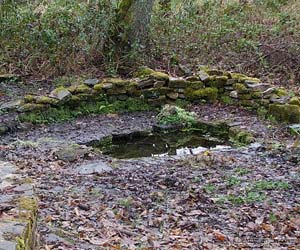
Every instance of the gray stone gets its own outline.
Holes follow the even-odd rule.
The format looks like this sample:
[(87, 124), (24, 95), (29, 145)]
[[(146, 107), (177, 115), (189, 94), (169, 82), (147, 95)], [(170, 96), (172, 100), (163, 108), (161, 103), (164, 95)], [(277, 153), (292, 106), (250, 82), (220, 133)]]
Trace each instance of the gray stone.
[(140, 89), (150, 88), (154, 86), (155, 80), (151, 79), (145, 79), (143, 80), (142, 80), (137, 83), (137, 87)]
[(156, 88), (160, 88), (165, 86), (166, 85), (166, 81), (157, 81), (154, 83), (154, 87)]
[(96, 162), (90, 163), (83, 165), (81, 165), (75, 168), (75, 172), (79, 174), (87, 175), (92, 174), (100, 174), (105, 172), (109, 172), (113, 170), (111, 166), (110, 166), (106, 163), (103, 161), (98, 161)]
[(263, 93), (263, 97), (264, 96), (272, 94), (274, 91), (275, 89), (276, 91), (276, 87), (271, 87), (267, 89), (268, 90), (263, 91), (262, 95)]
[(67, 162), (72, 162), (85, 155), (89, 152), (89, 148), (75, 144), (71, 144), (69, 145), (65, 145), (60, 148), (57, 150), (56, 150), (55, 154), (59, 160), (61, 160)]
[(58, 88), (54, 90), (50, 93), (49, 97), (57, 99), (61, 101), (66, 101), (70, 99), (72, 95), (71, 92), (64, 88)]
[(4, 103), (0, 106), (0, 110), (4, 111), (15, 110), (19, 108), (21, 104), (21, 100), (15, 100), (17, 101), (13, 101)]
[(88, 79), (84, 81), (85, 84), (91, 87), (92, 87), (100, 82), (99, 81), (98, 79)]
[(176, 149), (176, 155), (182, 156), (187, 155), (191, 155), (192, 152), (191, 151), (189, 148), (179, 148), (181, 149)]
[(179, 94), (177, 93), (173, 92), (171, 93), (167, 93), (166, 96), (172, 100), (176, 100), (178, 98)]
[(203, 72), (202, 70), (198, 72), (198, 75), (201, 81), (205, 82), (205, 81), (209, 80), (209, 74), (204, 71)]
[(227, 86), (231, 86), (235, 84), (236, 83), (238, 83), (238, 80), (236, 79), (229, 79), (227, 80), (225, 85)]
[(113, 88), (113, 84), (111, 83), (103, 83), (102, 88), (102, 89), (107, 90), (112, 89)]
[(199, 146), (199, 147), (191, 149), (191, 153), (194, 155), (196, 155), (200, 153), (204, 152), (208, 149), (207, 148)]
[(229, 95), (230, 97), (234, 98), (238, 98), (238, 92), (236, 91), (231, 91)]
[(270, 88), (270, 85), (265, 83), (253, 83), (251, 82), (245, 81), (246, 86), (252, 90), (255, 91), (265, 91)]

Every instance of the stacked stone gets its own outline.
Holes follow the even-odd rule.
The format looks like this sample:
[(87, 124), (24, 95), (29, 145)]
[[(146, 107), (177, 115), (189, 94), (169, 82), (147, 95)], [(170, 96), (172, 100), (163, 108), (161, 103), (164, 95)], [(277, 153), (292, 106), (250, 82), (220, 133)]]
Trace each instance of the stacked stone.
[(152, 105), (158, 106), (181, 99), (193, 102), (211, 102), (222, 101), (229, 104), (237, 104), (255, 109), (263, 107), (268, 110), (270, 114), (280, 121), (291, 123), (296, 123), (300, 121), (300, 99), (282, 88), (274, 87), (269, 84), (263, 83), (257, 78), (253, 78), (242, 74), (201, 67), (195, 74), (184, 77), (172, 77), (165, 73), (157, 71), (144, 67), (135, 72), (133, 79), (107, 78), (102, 80), (94, 79), (89, 79), (79, 84), (76, 84), (69, 87), (60, 87), (53, 90), (49, 95), (41, 96), (27, 95), (21, 102), (7, 103), (0, 108), (1, 111), (15, 109), (20, 112), (41, 110), (62, 105), (76, 106), (82, 102), (91, 101), (109, 100), (110, 102), (119, 101), (124, 101), (129, 98), (140, 98)]
[(38, 201), (34, 194), (34, 189), (32, 181), (24, 178), (24, 177), (17, 173), (18, 171), (17, 167), (7, 162), (0, 161), (0, 189), (1, 211), (2, 215), (0, 219), (0, 249), (10, 250), (21, 249), (36, 249), (37, 243), (37, 219)]

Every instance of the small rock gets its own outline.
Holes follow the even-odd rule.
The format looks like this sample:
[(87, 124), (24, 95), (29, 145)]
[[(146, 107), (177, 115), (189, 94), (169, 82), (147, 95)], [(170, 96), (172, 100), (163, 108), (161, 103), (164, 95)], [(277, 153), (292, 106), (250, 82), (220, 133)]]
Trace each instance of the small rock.
[(182, 156), (187, 155), (191, 155), (191, 150), (188, 148), (179, 148), (181, 149), (176, 149), (176, 155)]
[(67, 162), (72, 162), (85, 155), (89, 152), (89, 149), (85, 147), (83, 147), (77, 144), (73, 144), (69, 145), (65, 145), (56, 151), (55, 154), (59, 160), (61, 160)]
[(105, 172), (109, 172), (113, 170), (108, 164), (102, 161), (98, 161), (96, 162), (90, 163), (76, 167), (75, 172), (76, 170), (76, 173), (85, 175), (94, 174), (100, 174)]
[(229, 95), (230, 97), (234, 98), (238, 98), (238, 92), (236, 91), (231, 91)]
[(205, 81), (209, 80), (209, 74), (204, 71), (200, 71), (199, 70), (198, 75), (201, 81), (205, 82)]
[(7, 102), (3, 104), (0, 106), (0, 110), (5, 111), (14, 110), (19, 108), (21, 104), (21, 100), (19, 100), (15, 101)]
[(88, 79), (84, 81), (85, 84), (91, 87), (92, 87), (100, 82), (99, 81), (98, 79)]
[(266, 91), (269, 87), (270, 89), (270, 85), (265, 83), (254, 83), (250, 81), (245, 81), (246, 86), (254, 91)]
[(204, 152), (208, 149), (207, 148), (199, 146), (199, 147), (191, 149), (191, 153), (194, 155), (196, 155), (200, 153)]
[(173, 92), (171, 93), (167, 93), (166, 96), (172, 100), (176, 100), (178, 98), (179, 94), (177, 93)]
[(67, 101), (72, 96), (71, 92), (66, 89), (62, 87), (55, 89), (50, 93), (49, 97), (57, 99), (61, 101)]

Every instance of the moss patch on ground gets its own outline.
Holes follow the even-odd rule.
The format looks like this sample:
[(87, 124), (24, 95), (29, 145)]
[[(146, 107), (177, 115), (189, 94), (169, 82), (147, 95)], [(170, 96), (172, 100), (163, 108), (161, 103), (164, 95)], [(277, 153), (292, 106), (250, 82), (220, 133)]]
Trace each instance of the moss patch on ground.
[(50, 108), (46, 110), (42, 111), (37, 111), (25, 113), (19, 116), (19, 120), (22, 122), (29, 122), (35, 124), (45, 124), (58, 122), (71, 120), (77, 117), (85, 115), (94, 114), (103, 114), (119, 112), (124, 112), (147, 111), (154, 109), (144, 101), (140, 99), (133, 98), (129, 98), (124, 101), (115, 101), (111, 103), (106, 100), (91, 102), (82, 102), (79, 106), (75, 107), (66, 107)]

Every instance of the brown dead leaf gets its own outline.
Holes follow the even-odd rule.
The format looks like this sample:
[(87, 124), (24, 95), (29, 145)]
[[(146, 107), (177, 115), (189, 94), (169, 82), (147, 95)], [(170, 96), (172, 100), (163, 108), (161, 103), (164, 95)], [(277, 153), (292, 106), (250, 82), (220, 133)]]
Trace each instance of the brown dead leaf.
[(262, 229), (268, 232), (274, 232), (275, 229), (273, 225), (264, 223), (262, 225)]
[(217, 230), (215, 230), (214, 232), (213, 230), (213, 234), (215, 238), (219, 241), (223, 241), (227, 240), (227, 236), (226, 236), (219, 231)]

